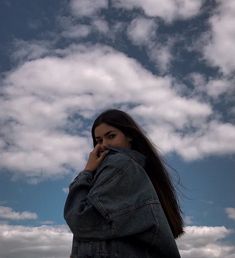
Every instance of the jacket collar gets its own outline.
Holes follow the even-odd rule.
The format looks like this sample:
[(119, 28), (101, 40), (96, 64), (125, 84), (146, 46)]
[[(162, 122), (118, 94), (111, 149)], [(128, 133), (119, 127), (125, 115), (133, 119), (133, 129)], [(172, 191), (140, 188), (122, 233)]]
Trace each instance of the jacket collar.
[(135, 150), (127, 148), (115, 147), (109, 147), (110, 153), (115, 152), (117, 152), (124, 153), (132, 158), (143, 167), (144, 167), (146, 158), (143, 154)]

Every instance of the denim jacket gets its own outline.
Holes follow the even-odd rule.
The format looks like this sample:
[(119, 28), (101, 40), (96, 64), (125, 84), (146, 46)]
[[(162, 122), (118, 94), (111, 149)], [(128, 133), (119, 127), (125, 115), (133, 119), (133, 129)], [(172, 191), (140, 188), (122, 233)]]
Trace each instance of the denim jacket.
[(165, 215), (160, 203), (156, 192), (147, 174), (144, 169), (145, 157), (140, 153), (134, 150), (121, 148), (111, 148), (109, 152), (99, 167), (94, 172), (84, 171), (80, 172), (69, 187), (69, 193), (67, 197), (64, 209), (64, 217), (69, 227), (73, 234), (73, 239), (71, 257), (76, 258), (83, 258), (87, 257), (98, 258), (104, 257), (108, 258), (180, 258), (177, 246)]

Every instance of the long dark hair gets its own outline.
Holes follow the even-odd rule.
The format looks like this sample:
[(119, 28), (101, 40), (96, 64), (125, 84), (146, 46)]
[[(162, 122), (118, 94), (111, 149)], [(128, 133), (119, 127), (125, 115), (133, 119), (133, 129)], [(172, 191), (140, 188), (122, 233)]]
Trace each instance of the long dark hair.
[(176, 238), (183, 233), (183, 220), (181, 215), (181, 211), (177, 197), (176, 192), (174, 188), (167, 170), (156, 149), (150, 141), (145, 135), (141, 128), (137, 124), (132, 118), (132, 117), (123, 111), (115, 109), (109, 109), (100, 114), (95, 120), (92, 127), (91, 134), (92, 132), (93, 143), (94, 147), (97, 144), (94, 132), (96, 127), (103, 123), (105, 123), (116, 128), (120, 130), (128, 137), (132, 138), (131, 144), (131, 148), (138, 151), (146, 156), (146, 162), (145, 169), (157, 193), (162, 206), (173, 234), (175, 238)]

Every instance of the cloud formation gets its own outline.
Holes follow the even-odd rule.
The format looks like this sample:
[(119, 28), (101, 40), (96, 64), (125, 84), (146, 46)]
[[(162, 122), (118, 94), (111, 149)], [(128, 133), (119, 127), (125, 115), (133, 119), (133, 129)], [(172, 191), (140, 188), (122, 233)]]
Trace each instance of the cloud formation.
[(235, 220), (235, 208), (229, 207), (225, 209), (226, 213), (230, 219)]
[(149, 42), (151, 42), (155, 35), (157, 30), (157, 25), (155, 21), (151, 19), (147, 19), (142, 17), (140, 17), (132, 20), (129, 26), (128, 25), (127, 34), (128, 36), (133, 43), (134, 44), (138, 45), (142, 45), (149, 44)]
[[(49, 258), (56, 257), (60, 258), (68, 257), (71, 251), (72, 235), (68, 230), (67, 227), (61, 226), (51, 226), (31, 227), (7, 225), (0, 225), (0, 257), (6, 257), (13, 258), (17, 256), (19, 258), (42, 258), (40, 257)], [(223, 241), (231, 232), (230, 230), (224, 227), (207, 227), (191, 226), (185, 228), (185, 233), (177, 242), (182, 258), (194, 257), (201, 258), (206, 258), (204, 257), (213, 258), (219, 257), (228, 258), (234, 258), (234, 247)]]
[(218, 227), (198, 226), (189, 226), (185, 228), (185, 233), (177, 242), (182, 258), (192, 258), (190, 257), (205, 258), (205, 257), (212, 258), (220, 257), (227, 258), (234, 258), (235, 247), (229, 244), (223, 243), (223, 239), (224, 239), (232, 233), (230, 230), (223, 226)]
[(12, 208), (4, 206), (0, 206), (0, 219), (9, 220), (34, 220), (38, 218), (37, 214), (28, 211), (18, 212), (14, 211)]
[(235, 40), (235, 25), (234, 27), (235, 19), (235, 4), (233, 0), (229, 0), (225, 1), (221, 0), (216, 0), (218, 6), (214, 13), (209, 20), (210, 28), (208, 40), (203, 49), (204, 55), (210, 64), (217, 67), (226, 75), (228, 75), (235, 72), (235, 62), (234, 58), (235, 52), (234, 44)]
[[(120, 8), (124, 9), (131, 10), (135, 8), (139, 8), (143, 10), (147, 16), (154, 17), (158, 17), (162, 18), (165, 22), (170, 23), (178, 19), (186, 19), (191, 18), (199, 14), (201, 10), (204, 0), (180, 0), (176, 1), (172, 0), (166, 0), (163, 2), (159, 0), (147, 0), (149, 1), (141, 0), (119, 0), (115, 1), (111, 1), (110, 4), (113, 7), (118, 9)], [(95, 1), (89, 0), (71, 0), (69, 4), (70, 4), (70, 8), (71, 12), (74, 16), (78, 16), (80, 17), (98, 15), (100, 10), (108, 8), (109, 6), (108, 0), (99, 0)]]
[(73, 15), (78, 16), (88, 16), (95, 15), (100, 9), (105, 8), (108, 6), (108, 0), (98, 0), (94, 1), (90, 0), (71, 0), (70, 3), (70, 7), (73, 14)]
[(83, 166), (85, 158), (91, 147), (91, 142), (89, 138), (88, 125), (96, 114), (104, 109), (112, 107), (119, 107), (129, 112), (143, 125), (151, 138), (165, 154), (174, 151), (187, 160), (196, 159), (213, 154), (233, 153), (235, 149), (233, 144), (235, 132), (235, 127), (231, 124), (218, 121), (212, 119), (213, 109), (209, 103), (202, 102), (197, 99), (181, 96), (174, 87), (176, 82), (171, 76), (156, 76), (142, 67), (137, 61), (111, 48), (98, 45), (93, 47), (87, 47), (80, 45), (72, 45), (66, 49), (54, 49), (50, 55), (23, 62), (14, 70), (9, 72), (3, 82), (0, 108), (1, 130), (2, 138), (0, 142), (1, 155), (0, 163), (3, 168), (19, 172), (31, 178), (42, 179), (48, 177), (65, 175), (71, 168), (77, 170)]
[(20, 226), (4, 225), (0, 225), (0, 257), (19, 258), (39, 258), (43, 257), (48, 258), (56, 257), (60, 258), (69, 257), (72, 238), (72, 236), (64, 226), (53, 226), (30, 227)]
[(200, 9), (204, 1), (202, 0), (181, 0), (177, 1), (171, 0), (167, 0), (163, 1), (159, 0), (119, 0), (117, 1), (113, 1), (113, 5), (118, 8), (124, 8), (130, 10), (134, 9), (135, 8), (139, 8), (143, 9), (146, 15), (152, 17), (159, 17), (163, 19), (165, 21), (170, 23), (171, 22), (177, 19), (187, 19), (192, 17), (195, 16), (200, 13)]

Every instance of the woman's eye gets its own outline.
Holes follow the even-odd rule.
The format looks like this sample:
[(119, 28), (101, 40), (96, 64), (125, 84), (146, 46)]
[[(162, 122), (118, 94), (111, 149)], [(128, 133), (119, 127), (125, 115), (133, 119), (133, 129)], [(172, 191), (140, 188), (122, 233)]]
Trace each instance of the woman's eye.
[(115, 136), (116, 135), (113, 134), (109, 135), (109, 139), (113, 139)]

